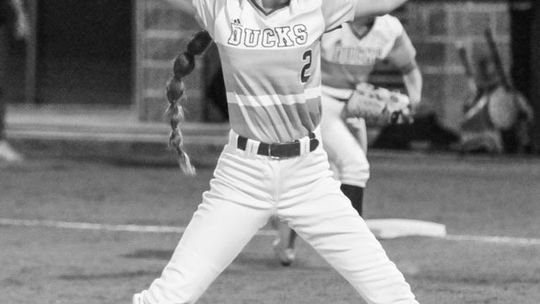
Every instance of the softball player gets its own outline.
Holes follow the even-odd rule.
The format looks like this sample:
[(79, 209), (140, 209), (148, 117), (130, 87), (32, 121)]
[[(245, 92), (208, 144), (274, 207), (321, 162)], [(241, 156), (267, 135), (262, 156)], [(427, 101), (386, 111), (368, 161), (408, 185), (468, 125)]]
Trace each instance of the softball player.
[[(354, 22), (344, 24), (342, 28), (325, 34), (322, 39), (322, 107), (323, 111), (321, 129), (324, 146), (337, 178), (341, 183), (341, 190), (349, 198), (357, 212), (362, 216), (363, 193), (370, 174), (368, 161), (366, 157), (367, 149), (367, 133), (364, 119), (356, 118), (344, 121), (342, 113), (345, 105), (358, 84), (366, 82), (376, 63), (384, 60), (392, 64), (400, 70), (412, 105), (417, 105), (421, 99), (422, 77), (415, 60), (416, 51), (399, 20), (392, 15), (383, 15), (367, 21), (358, 17)], [(278, 223), (278, 239), (273, 242), (277, 257), (284, 266), (290, 265), (294, 259), (295, 232), (283, 223)]]
[(342, 193), (330, 170), (326, 153), (320, 146), (321, 89), (320, 40), (322, 34), (359, 15), (377, 14), (391, 10), (402, 4), (405, 0), (289, 0), (193, 0), (198, 17), (219, 48), (228, 98), (231, 128), (229, 140), (220, 157), (210, 186), (162, 274), (146, 290), (134, 295), (133, 304), (171, 304), (194, 303), (214, 280), (233, 260), (257, 231), (275, 214), (287, 222), (331, 264), (340, 274), (344, 276), (368, 303), (418, 303), (401, 273), (389, 259), (382, 247)]

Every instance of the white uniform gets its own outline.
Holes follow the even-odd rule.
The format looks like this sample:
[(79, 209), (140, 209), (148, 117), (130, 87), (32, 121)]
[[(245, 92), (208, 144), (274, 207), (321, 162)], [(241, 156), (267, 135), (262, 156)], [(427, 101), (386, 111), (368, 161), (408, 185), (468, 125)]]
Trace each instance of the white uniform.
[(383, 60), (389, 61), (402, 71), (406, 71), (414, 67), (415, 50), (403, 27), (398, 19), (390, 15), (385, 15), (376, 18), (372, 27), (363, 37), (359, 37), (348, 23), (338, 29), (324, 35), (321, 43), (322, 51), (322, 69), (323, 115), (321, 125), (324, 146), (334, 167), (338, 179), (344, 184), (356, 186), (364, 188), (369, 177), (369, 164), (366, 157), (367, 139), (365, 123), (362, 119), (354, 126), (360, 128), (359, 132), (364, 142), (359, 142), (357, 136), (353, 135), (341, 116), (345, 103), (358, 83), (366, 82), (376, 63)]
[[(233, 260), (257, 231), (275, 214), (286, 221), (336, 269), (342, 274), (369, 303), (417, 303), (402, 275), (388, 258), (382, 248), (340, 190), (338, 182), (333, 179), (324, 150), (313, 145), (313, 136), (320, 138), (318, 127), (320, 119), (320, 37), (324, 32), (352, 19), (355, 0), (291, 0), (290, 4), (267, 14), (249, 0), (193, 0), (200, 18), (219, 48), (226, 86), (232, 131), (216, 167), (210, 190), (203, 194), (203, 200), (190, 222), (171, 259), (159, 278), (154, 281), (148, 289), (134, 296), (134, 304), (173, 304), (194, 303), (211, 283)], [(264, 143), (281, 143), (296, 140), (299, 156), (284, 158), (262, 156)]]

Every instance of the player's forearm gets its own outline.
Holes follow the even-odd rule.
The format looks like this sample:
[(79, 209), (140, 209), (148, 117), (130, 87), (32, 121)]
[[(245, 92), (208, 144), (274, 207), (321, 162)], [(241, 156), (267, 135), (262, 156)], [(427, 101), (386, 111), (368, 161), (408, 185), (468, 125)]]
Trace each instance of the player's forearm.
[(26, 14), (24, 9), (23, 4), (21, 0), (9, 0), (11, 6), (12, 6), (14, 13), (15, 11), (15, 17), (17, 18), (17, 22), (18, 20), (26, 18)]
[(191, 15), (195, 15), (196, 13), (195, 7), (193, 6), (192, 1), (193, 0), (163, 0), (171, 5), (175, 8), (183, 11), (190, 14)]
[(23, 5), (21, 0), (10, 0), (12, 6), (17, 14), (24, 14)]
[(415, 105), (421, 101), (422, 89), (423, 83), (423, 79), (420, 71), (418, 67), (415, 68), (404, 74), (403, 73), (403, 77), (404, 83), (412, 105)]
[(23, 39), (28, 38), (29, 32), (29, 22), (28, 17), (25, 11), (22, 0), (9, 0), (8, 2), (11, 6), (13, 10), (14, 16), (14, 30), (13, 34), (16, 39)]
[(357, 0), (356, 10), (355, 13), (355, 17), (360, 17), (373, 16), (385, 14), (390, 12), (398, 8), (409, 0)]

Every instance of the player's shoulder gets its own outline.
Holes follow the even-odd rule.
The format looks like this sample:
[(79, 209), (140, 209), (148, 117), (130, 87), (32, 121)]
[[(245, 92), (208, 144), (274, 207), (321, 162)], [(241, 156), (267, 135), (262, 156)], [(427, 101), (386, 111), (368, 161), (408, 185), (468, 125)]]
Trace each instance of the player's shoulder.
[(387, 13), (386, 15), (378, 16), (375, 20), (374, 27), (378, 29), (380, 32), (384, 33), (389, 36), (397, 38), (403, 33), (404, 29), (402, 24), (400, 20), (396, 17)]

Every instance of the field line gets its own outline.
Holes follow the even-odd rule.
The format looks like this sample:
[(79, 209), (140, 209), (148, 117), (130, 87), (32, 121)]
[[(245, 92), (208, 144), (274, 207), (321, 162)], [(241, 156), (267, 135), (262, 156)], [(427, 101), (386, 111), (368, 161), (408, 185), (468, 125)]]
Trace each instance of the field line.
[[(54, 221), (52, 220), (30, 220), (18, 219), (0, 218), (0, 226), (42, 227), (57, 228), (84, 230), (105, 231), (116, 232), (127, 232), (150, 233), (183, 233), (186, 227), (174, 226), (148, 225), (128, 225), (106, 224), (79, 222)], [(276, 234), (274, 231), (268, 230), (260, 230), (256, 235), (268, 236), (272, 236)]]
[(484, 236), (462, 235), (448, 235), (443, 238), (450, 240), (457, 241), (466, 241), (477, 242), (498, 244), (521, 245), (540, 245), (540, 238), (525, 238), (515, 237), (493, 236)]
[[(119, 232), (154, 233), (183, 233), (186, 227), (174, 226), (146, 225), (126, 225), (106, 224), (79, 222), (56, 221), (50, 220), (30, 220), (20, 219), (0, 218), (0, 226), (36, 227), (61, 228), (65, 229), (86, 230), (100, 231)], [(439, 239), (455, 241), (462, 241), (499, 244), (529, 246), (540, 246), (540, 238), (525, 238), (515, 237), (493, 236), (455, 235), (447, 235)], [(262, 236), (275, 236), (276, 232), (272, 230), (261, 230), (255, 235)]]

